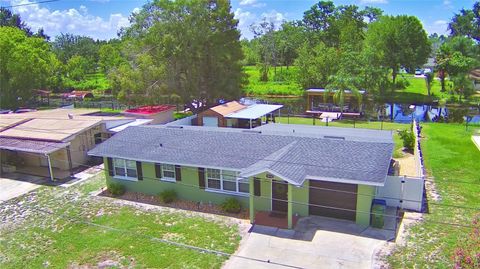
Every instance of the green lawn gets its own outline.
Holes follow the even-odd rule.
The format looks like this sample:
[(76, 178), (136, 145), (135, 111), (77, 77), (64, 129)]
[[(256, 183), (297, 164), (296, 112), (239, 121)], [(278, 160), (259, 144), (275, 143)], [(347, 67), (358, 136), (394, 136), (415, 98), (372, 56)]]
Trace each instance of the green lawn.
[[(465, 225), (470, 225), (475, 214), (479, 214), (480, 202), (480, 151), (476, 148), (471, 139), (474, 128), (466, 132), (464, 125), (433, 123), (429, 124), (422, 124), (423, 134), (422, 146), (425, 162), (429, 175), (435, 177), (436, 188), (441, 196), (441, 201), (435, 202), (429, 201), (430, 214), (425, 214), (425, 221), (420, 224), (413, 226), (410, 230), (406, 246), (397, 248), (393, 254), (388, 259), (393, 268), (453, 268), (451, 258), (457, 245), (468, 239), (467, 235), (471, 229), (437, 223), (434, 222), (454, 223)], [(441, 205), (453, 205), (471, 208), (462, 208), (450, 207)], [(436, 206), (433, 202), (441, 204)]]
[(287, 71), (286, 67), (277, 67), (277, 76), (274, 75), (274, 67), (269, 70), (269, 82), (261, 82), (259, 70), (256, 66), (245, 66), (244, 69), (248, 78), (247, 83), (243, 90), (246, 95), (255, 96), (264, 96), (268, 95), (273, 96), (302, 96), (304, 91), (300, 84), (298, 84), (296, 77), (298, 72), (298, 68), (294, 66), (290, 66)]
[[(88, 196), (88, 192), (104, 187), (104, 176), (100, 176), (80, 186), (67, 189), (56, 187), (44, 187), (15, 201), (8, 202), (8, 206), (2, 205), (0, 212), (0, 219), (10, 219), (14, 216), (25, 215), (24, 220), (14, 226), (0, 229), (0, 268), (87, 268), (96, 267), (101, 261), (112, 260), (119, 263), (115, 268), (220, 268), (226, 257), (204, 253), (160, 242), (151, 238), (152, 237), (233, 253), (238, 246), (240, 239), (237, 226), (220, 221), (208, 219), (195, 214), (163, 212), (122, 205)], [(78, 219), (100, 225), (96, 227), (76, 220)], [(53, 212), (49, 214), (37, 210), (45, 210)], [(104, 228), (103, 226), (113, 227), (114, 230)]]
[[(389, 122), (358, 121), (348, 120), (341, 120), (339, 121), (335, 121), (329, 122), (328, 126), (342, 127), (357, 128), (374, 129), (393, 130), (393, 137), (395, 145), (395, 151), (392, 157), (399, 158), (403, 156), (403, 143), (399, 135), (398, 136), (398, 131), (409, 128), (410, 126), (409, 124), (405, 124)], [(276, 120), (278, 123), (293, 124), (300, 124), (313, 125), (313, 118), (289, 117), (277, 117)], [(322, 126), (326, 126), (327, 124), (326, 122), (322, 122), (318, 119), (315, 119), (315, 125)]]

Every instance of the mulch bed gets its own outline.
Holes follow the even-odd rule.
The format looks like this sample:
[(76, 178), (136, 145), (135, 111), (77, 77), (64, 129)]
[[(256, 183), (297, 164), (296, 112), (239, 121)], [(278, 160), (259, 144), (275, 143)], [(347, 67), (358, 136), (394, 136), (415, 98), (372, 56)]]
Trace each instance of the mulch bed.
[(127, 192), (120, 196), (114, 196), (105, 188), (98, 196), (103, 196), (108, 197), (130, 201), (153, 205), (186, 210), (219, 215), (227, 216), (240, 219), (249, 219), (249, 214), (248, 209), (242, 209), (240, 213), (237, 214), (224, 212), (219, 205), (183, 200), (177, 200), (171, 203), (167, 204), (163, 202), (156, 196), (142, 193), (134, 192)]

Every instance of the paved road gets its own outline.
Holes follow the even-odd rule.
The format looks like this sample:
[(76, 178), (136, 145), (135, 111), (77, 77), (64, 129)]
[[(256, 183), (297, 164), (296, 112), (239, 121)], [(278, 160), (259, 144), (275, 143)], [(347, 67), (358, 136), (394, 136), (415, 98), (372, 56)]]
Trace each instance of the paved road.
[[(39, 177), (27, 175), (9, 174), (8, 175), (4, 175), (4, 177), (0, 177), (0, 200), (5, 201), (22, 195), (38, 188), (41, 186), (39, 183), (46, 180)], [(19, 179), (21, 176), (22, 180)]]
[[(252, 232), (245, 238), (236, 254), (241, 256), (264, 260), (270, 260), (270, 263), (261, 262), (235, 257), (231, 258), (225, 265), (225, 269), (250, 268), (353, 268), (358, 269), (371, 268), (375, 251), (385, 244), (386, 239), (394, 235), (389, 232), (371, 228), (363, 229), (351, 222), (338, 221), (326, 218), (318, 218), (316, 223), (307, 223), (304, 227), (296, 228), (295, 231), (283, 230), (262, 226), (255, 226)], [(313, 228), (317, 223), (321, 227), (318, 229)]]

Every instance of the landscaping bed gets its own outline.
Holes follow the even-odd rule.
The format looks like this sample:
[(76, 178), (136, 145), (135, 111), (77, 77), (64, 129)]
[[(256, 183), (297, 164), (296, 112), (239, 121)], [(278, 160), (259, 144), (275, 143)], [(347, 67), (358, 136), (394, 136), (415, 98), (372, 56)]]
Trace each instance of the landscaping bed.
[(222, 210), (221, 206), (209, 203), (202, 203), (190, 201), (182, 200), (176, 200), (170, 203), (165, 203), (161, 201), (158, 196), (150, 195), (142, 193), (134, 192), (125, 192), (123, 195), (117, 196), (112, 195), (109, 191), (105, 189), (99, 194), (100, 196), (113, 197), (116, 199), (120, 199), (130, 201), (172, 208), (186, 210), (213, 214), (227, 216), (245, 220), (249, 219), (249, 213), (247, 209), (242, 209), (241, 212), (236, 214), (232, 213), (228, 213)]

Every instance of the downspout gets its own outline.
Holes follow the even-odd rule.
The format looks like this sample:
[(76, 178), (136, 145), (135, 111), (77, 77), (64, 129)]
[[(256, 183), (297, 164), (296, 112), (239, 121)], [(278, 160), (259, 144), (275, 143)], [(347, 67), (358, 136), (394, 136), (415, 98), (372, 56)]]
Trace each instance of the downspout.
[(53, 174), (53, 170), (51, 162), (51, 158), (50, 158), (49, 154), (46, 153), (45, 155), (47, 158), (48, 163), (49, 171), (50, 178), (52, 182), (55, 181), (54, 178)]

